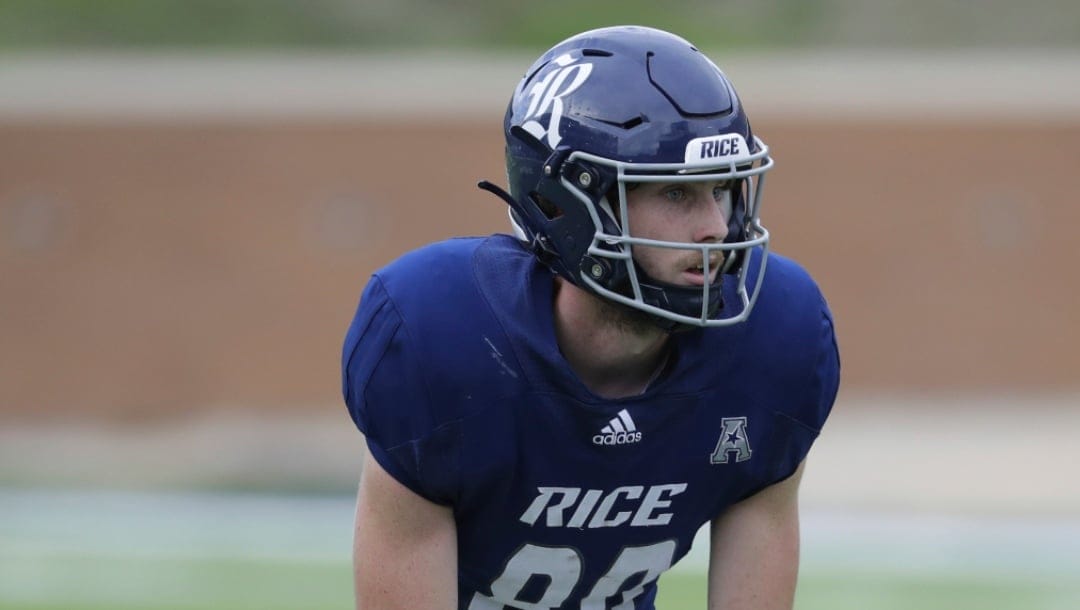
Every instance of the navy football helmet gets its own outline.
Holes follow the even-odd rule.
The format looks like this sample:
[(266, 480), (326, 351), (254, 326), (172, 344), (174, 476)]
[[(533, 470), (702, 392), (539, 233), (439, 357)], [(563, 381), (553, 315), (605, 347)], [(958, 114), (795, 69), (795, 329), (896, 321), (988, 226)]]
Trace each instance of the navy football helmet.
[[(683, 38), (656, 29), (622, 25), (589, 31), (560, 42), (537, 60), (517, 86), (504, 118), (509, 194), (486, 181), (479, 184), (508, 202), (514, 230), (553, 271), (585, 290), (646, 313), (662, 328), (727, 326), (747, 319), (762, 283), (769, 235), (758, 219), (763, 175), (773, 165), (765, 144), (754, 136), (733, 86), (715, 64)], [(660, 241), (633, 236), (627, 222), (627, 186), (643, 182), (686, 182), (707, 180), (730, 181), (732, 204), (727, 237), (722, 244)], [(721, 253), (724, 261), (715, 281), (701, 286), (679, 286), (654, 280), (635, 264), (632, 250), (635, 245), (690, 250), (701, 254), (705, 277), (710, 278), (710, 253)], [(753, 287), (747, 288), (751, 257), (761, 257)], [(740, 302), (723, 304), (725, 281)]]

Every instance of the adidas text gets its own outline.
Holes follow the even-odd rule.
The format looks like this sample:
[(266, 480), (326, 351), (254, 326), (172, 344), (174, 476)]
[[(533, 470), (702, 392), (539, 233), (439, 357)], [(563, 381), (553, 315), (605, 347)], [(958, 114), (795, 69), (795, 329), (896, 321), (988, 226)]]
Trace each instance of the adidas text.
[(606, 434), (598, 434), (594, 436), (592, 440), (595, 445), (619, 445), (639, 442), (642, 437), (642, 432), (621, 432), (617, 433), (614, 432)]

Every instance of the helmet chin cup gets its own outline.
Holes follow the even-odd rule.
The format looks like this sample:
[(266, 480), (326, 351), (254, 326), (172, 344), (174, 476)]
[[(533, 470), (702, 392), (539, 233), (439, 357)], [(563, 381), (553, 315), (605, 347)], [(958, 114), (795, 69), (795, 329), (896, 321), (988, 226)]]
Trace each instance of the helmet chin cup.
[[(723, 305), (722, 279), (712, 283), (706, 297), (704, 290), (693, 287), (680, 286), (659, 282), (641, 273), (641, 285), (642, 301), (647, 304), (687, 318), (702, 318), (711, 319)], [(670, 317), (648, 314), (650, 321), (664, 330), (671, 331), (690, 328), (696, 325), (674, 320)]]

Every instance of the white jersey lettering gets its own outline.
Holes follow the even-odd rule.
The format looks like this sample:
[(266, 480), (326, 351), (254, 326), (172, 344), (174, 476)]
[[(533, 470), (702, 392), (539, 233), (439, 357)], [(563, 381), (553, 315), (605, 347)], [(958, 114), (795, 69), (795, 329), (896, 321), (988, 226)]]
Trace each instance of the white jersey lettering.
[(590, 529), (616, 527), (627, 524), (631, 527), (645, 527), (669, 524), (673, 516), (671, 498), (686, 491), (687, 483), (675, 483), (649, 486), (622, 486), (609, 491), (593, 489), (548, 486), (538, 487), (536, 496), (519, 518), (521, 522), (534, 526), (581, 528), (586, 527)]

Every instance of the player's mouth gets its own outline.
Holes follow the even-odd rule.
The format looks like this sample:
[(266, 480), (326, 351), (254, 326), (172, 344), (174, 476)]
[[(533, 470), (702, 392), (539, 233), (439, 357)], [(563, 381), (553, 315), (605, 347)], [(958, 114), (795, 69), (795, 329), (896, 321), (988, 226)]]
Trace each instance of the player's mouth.
[[(682, 280), (689, 285), (694, 286), (703, 286), (706, 282), (704, 264), (696, 264), (687, 267), (682, 271), (681, 276)], [(713, 283), (716, 279), (720, 267), (722, 263), (719, 257), (710, 260), (709, 265), (709, 284)]]

